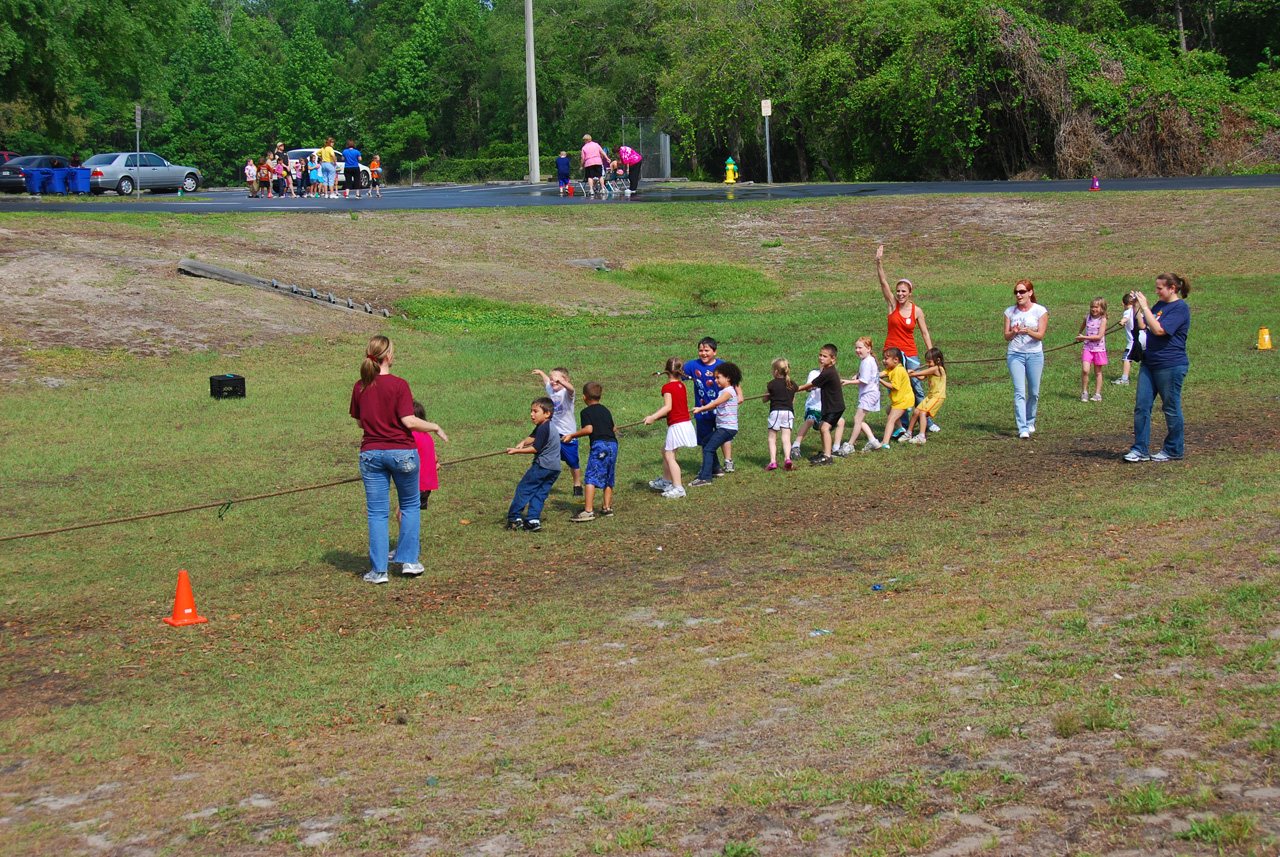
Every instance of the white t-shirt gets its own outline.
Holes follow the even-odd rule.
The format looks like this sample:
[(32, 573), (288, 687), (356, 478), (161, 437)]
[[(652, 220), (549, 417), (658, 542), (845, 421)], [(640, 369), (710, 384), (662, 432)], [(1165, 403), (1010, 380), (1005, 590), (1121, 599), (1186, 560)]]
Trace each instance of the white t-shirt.
[(557, 391), (552, 388), (551, 384), (547, 383), (545, 387), (547, 395), (554, 402), (554, 413), (551, 421), (553, 430), (557, 436), (574, 433), (577, 429), (574, 411), (574, 394), (564, 387)]
[[(1011, 327), (1024, 326), (1033, 329), (1038, 328), (1040, 319), (1047, 314), (1047, 309), (1037, 303), (1033, 303), (1027, 310), (1022, 311), (1015, 305), (1005, 309), (1005, 315), (1010, 321)], [(1027, 334), (1019, 334), (1011, 339), (1008, 344), (1008, 353), (1032, 353), (1043, 352), (1043, 342)]]
[[(817, 388), (813, 388), (808, 395), (805, 404), (806, 411), (812, 411), (821, 413), (822, 403), (821, 390)], [(813, 370), (808, 374), (806, 383), (812, 383), (816, 377), (820, 374), (820, 370)]]
[[(1128, 355), (1132, 348), (1134, 343), (1134, 332), (1136, 324), (1136, 316), (1133, 306), (1125, 309), (1122, 319), (1122, 324), (1126, 334), (1126, 343), (1125, 354)], [(1146, 330), (1141, 328), (1138, 332), (1139, 339), (1145, 350), (1147, 338)]]
[(869, 413), (874, 412), (879, 412), (881, 407), (880, 396), (879, 369), (874, 356), (870, 354), (861, 360), (857, 378), (859, 391), (857, 407)]

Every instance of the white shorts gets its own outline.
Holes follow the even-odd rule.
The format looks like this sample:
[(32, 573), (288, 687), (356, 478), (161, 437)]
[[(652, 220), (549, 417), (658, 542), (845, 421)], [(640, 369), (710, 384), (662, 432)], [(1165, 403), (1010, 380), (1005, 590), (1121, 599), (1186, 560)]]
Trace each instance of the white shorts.
[(693, 421), (684, 421), (668, 426), (664, 448), (668, 451), (684, 447), (699, 447)]
[(878, 413), (881, 408), (880, 393), (879, 388), (871, 392), (859, 394), (857, 408), (863, 410), (868, 413)]
[(793, 411), (779, 410), (774, 410), (769, 412), (768, 419), (768, 429), (776, 431), (794, 428), (794, 422), (795, 420)]

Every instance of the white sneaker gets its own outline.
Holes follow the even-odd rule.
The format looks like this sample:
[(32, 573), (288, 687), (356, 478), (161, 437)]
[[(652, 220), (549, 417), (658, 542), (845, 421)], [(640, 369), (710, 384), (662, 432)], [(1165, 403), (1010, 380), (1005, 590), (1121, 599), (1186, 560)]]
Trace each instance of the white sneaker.
[(1019, 433), (1019, 439), (1029, 439), (1031, 434), (1027, 431), (1022, 431), (1024, 432)]
[(384, 584), (388, 583), (389, 579), (387, 572), (378, 572), (374, 570), (371, 570), (364, 575), (363, 580), (370, 583), (377, 584)]
[(796, 459), (800, 457), (801, 453), (801, 444), (797, 442), (792, 444), (791, 449), (791, 458)]
[(1030, 424), (1028, 428), (1028, 432), (1033, 435), (1036, 431), (1036, 428), (1034, 424)]
[(915, 444), (926, 444), (926, 436), (923, 432), (910, 439), (910, 443)]
[(662, 492), (672, 487), (672, 483), (663, 477), (658, 479), (652, 480), (648, 483), (651, 489)]
[(724, 472), (729, 473), (733, 473), (735, 469), (734, 463), (732, 459), (726, 458), (724, 461)]
[(672, 485), (662, 492), (661, 496), (670, 499), (676, 499), (685, 498), (687, 495), (686, 491), (683, 487)]
[(911, 435), (904, 431), (896, 436), (893, 440), (899, 443), (905, 443), (911, 441)]
[(1112, 385), (1127, 386), (1131, 383), (1128, 377), (1122, 377), (1112, 381)]
[(425, 569), (422, 563), (403, 563), (401, 573), (407, 576), (417, 576), (423, 574)]
[(1081, 397), (1081, 402), (1089, 402), (1089, 394), (1086, 392), (1082, 392)]
[(1095, 402), (1100, 402), (1103, 400), (1101, 394), (1094, 394), (1089, 400)]
[(1139, 452), (1131, 449), (1128, 453), (1124, 455), (1122, 460), (1130, 463), (1147, 462), (1152, 460), (1151, 456)]
[(850, 454), (854, 451), (854, 446), (852, 442), (846, 441), (840, 445), (840, 453), (842, 456), (846, 456)]
[(878, 440), (872, 439), (867, 441), (861, 451), (864, 452), (871, 450), (878, 450), (882, 445)]
[(388, 562), (394, 562), (395, 551), (394, 549), (389, 552)]
[(936, 432), (941, 431), (941, 426), (932, 422), (928, 422), (928, 432)]

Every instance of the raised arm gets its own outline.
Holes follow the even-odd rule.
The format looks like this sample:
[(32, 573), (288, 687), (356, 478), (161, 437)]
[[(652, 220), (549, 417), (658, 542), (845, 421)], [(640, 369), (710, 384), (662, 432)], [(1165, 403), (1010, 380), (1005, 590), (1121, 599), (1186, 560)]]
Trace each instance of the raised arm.
[(1150, 310), (1146, 296), (1141, 292), (1135, 292), (1135, 298), (1138, 302), (1141, 311), (1141, 315), (1145, 323), (1146, 329), (1155, 335), (1160, 336), (1167, 335), (1163, 326)]
[(894, 310), (897, 304), (896, 300), (885, 273), (883, 265), (884, 245), (879, 245), (875, 255), (878, 277), (882, 292), (890, 312)]

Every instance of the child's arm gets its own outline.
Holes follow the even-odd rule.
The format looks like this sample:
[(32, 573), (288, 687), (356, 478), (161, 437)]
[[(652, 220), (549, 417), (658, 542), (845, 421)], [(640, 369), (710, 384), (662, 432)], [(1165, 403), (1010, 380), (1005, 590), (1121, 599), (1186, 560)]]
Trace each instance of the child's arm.
[(888, 381), (889, 373), (886, 371), (882, 371), (879, 376), (881, 385), (891, 391), (892, 391), (896, 388)]
[(696, 414), (711, 410), (720, 404), (724, 403), (732, 395), (734, 391), (730, 389), (724, 389), (717, 398), (702, 406), (695, 407), (691, 412)]
[(536, 452), (532, 445), (525, 446), (523, 440), (522, 443), (514, 447), (508, 447), (505, 453), (509, 455), (518, 454), (532, 454)]
[(532, 444), (534, 443), (534, 439), (533, 435), (530, 435), (521, 440), (516, 446), (515, 449), (524, 450), (526, 447), (532, 450)]
[(576, 392), (574, 387), (570, 381), (566, 378), (562, 378), (561, 383), (563, 388), (569, 392), (570, 394), (574, 394)]
[(671, 393), (663, 393), (664, 405), (656, 412), (644, 418), (644, 424), (647, 426), (652, 424), (657, 420), (666, 416), (671, 411), (673, 406)]
[(1076, 340), (1079, 341), (1085, 341), (1093, 338), (1084, 335), (1084, 331), (1089, 317), (1087, 313), (1086, 316), (1082, 319)]
[(811, 382), (809, 382), (804, 384), (797, 387), (796, 390), (797, 393), (801, 392), (805, 392), (810, 390), (814, 388), (814, 384)]
[(940, 374), (937, 367), (931, 367), (927, 366), (916, 370), (911, 370), (907, 373), (909, 377), (920, 378)]
[(734, 387), (734, 391), (739, 404), (743, 403), (745, 399), (742, 389), (740, 385)]
[(580, 429), (570, 434), (563, 435), (561, 439), (564, 443), (569, 443), (578, 438), (590, 435), (594, 429), (592, 425), (588, 424), (582, 426)]
[(550, 384), (550, 379), (549, 375), (542, 370), (538, 369), (534, 369), (532, 373), (540, 377), (544, 384)]
[(1101, 318), (1100, 332), (1095, 335), (1086, 335), (1078, 338), (1088, 341), (1100, 341), (1104, 338), (1107, 327), (1107, 316), (1103, 315)]

